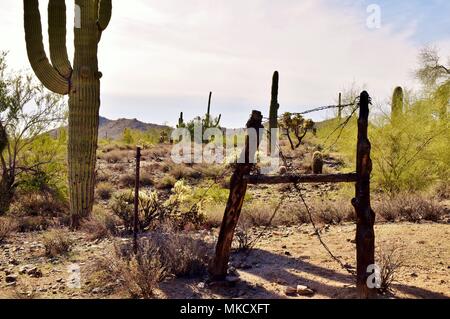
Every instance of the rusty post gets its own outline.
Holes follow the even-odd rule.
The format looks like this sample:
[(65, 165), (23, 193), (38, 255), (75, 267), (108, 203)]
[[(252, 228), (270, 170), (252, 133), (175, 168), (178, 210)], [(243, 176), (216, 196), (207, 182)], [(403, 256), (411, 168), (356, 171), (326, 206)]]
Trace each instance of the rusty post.
[(220, 281), (225, 279), (227, 275), (229, 258), (234, 234), (239, 218), (248, 184), (245, 178), (251, 171), (254, 164), (252, 163), (261, 138), (259, 129), (263, 128), (262, 123), (262, 114), (258, 111), (253, 111), (246, 127), (249, 129), (255, 129), (257, 136), (257, 147), (251, 147), (250, 142), (249, 134), (247, 133), (246, 141), (242, 156), (245, 160), (241, 163), (236, 164), (236, 168), (230, 180), (230, 192), (223, 219), (216, 248), (215, 255), (209, 266), (210, 281)]
[(134, 205), (134, 217), (133, 221), (134, 225), (133, 230), (133, 249), (135, 254), (137, 253), (138, 249), (138, 233), (139, 211), (139, 199), (140, 177), (140, 166), (141, 152), (141, 148), (137, 146), (136, 153), (136, 169), (135, 182)]
[(357, 262), (357, 294), (360, 299), (376, 298), (376, 289), (368, 287), (367, 280), (370, 275), (368, 272), (368, 267), (375, 264), (375, 237), (374, 230), (375, 212), (371, 209), (370, 198), (370, 177), (372, 169), (372, 162), (370, 157), (371, 145), (368, 136), (369, 99), (369, 94), (365, 91), (360, 94), (360, 106), (358, 124), (357, 157), (357, 175), (358, 179), (355, 188), (356, 194), (352, 202), (356, 212), (357, 224), (356, 234)]

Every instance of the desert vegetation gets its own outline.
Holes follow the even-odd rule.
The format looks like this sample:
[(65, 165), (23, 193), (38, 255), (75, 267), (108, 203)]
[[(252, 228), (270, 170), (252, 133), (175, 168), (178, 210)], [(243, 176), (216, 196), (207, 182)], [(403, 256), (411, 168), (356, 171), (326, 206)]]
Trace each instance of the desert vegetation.
[[(258, 175), (264, 165), (240, 166), (233, 161), (237, 154), (224, 163), (175, 163), (171, 157), (173, 130), (186, 128), (193, 137), (197, 124), (202, 126), (202, 138), (192, 140), (202, 147), (218, 138), (203, 135), (210, 128), (222, 131), (221, 120), (230, 114), (212, 115), (212, 92), (205, 113), (186, 122), (182, 110), (175, 127), (157, 126), (144, 130), (125, 127), (119, 137), (99, 135), (100, 79), (96, 54), (100, 38), (111, 18), (111, 1), (92, 1), (85, 9), (91, 13), (82, 16), (81, 24), (91, 26), (75, 32), (75, 61), (72, 68), (65, 47), (65, 28), (61, 23), (65, 7), (52, 0), (49, 9), (50, 62), (45, 57), (38, 1), (25, 1), (25, 29), (28, 54), (34, 74), (9, 69), (7, 53), (0, 53), (0, 298), (19, 295), (31, 297), (108, 298), (295, 298), (316, 296), (326, 298), (354, 298), (355, 203), (351, 201), (355, 185), (319, 184), (248, 185), (240, 175)], [(369, 124), (372, 163), (365, 162), (371, 171), (370, 179), (371, 207), (375, 213), (375, 231), (380, 240), (376, 260), (381, 269), (381, 285), (377, 291), (381, 297), (448, 298), (450, 248), (448, 243), (450, 198), (449, 108), (450, 88), (449, 67), (441, 63), (438, 51), (426, 47), (420, 54), (416, 75), (422, 85), (420, 91), (396, 86), (388, 104), (371, 101)], [(358, 108), (357, 97), (364, 88), (352, 87), (341, 95), (334, 116), (324, 121), (314, 121), (299, 113), (285, 112), (278, 117), (278, 92), (280, 73), (274, 72), (268, 122), (265, 117), (260, 129), (280, 129), (279, 150), (268, 150), (280, 154), (279, 177), (291, 174), (318, 175), (353, 173), (357, 164)], [(210, 280), (211, 262), (224, 220), (224, 211), (233, 206), (230, 187), (244, 185), (238, 214), (239, 220), (234, 231), (231, 256), (224, 281)], [(83, 274), (82, 283), (75, 288), (61, 273), (74, 266)], [(246, 141), (243, 133), (235, 137), (223, 136), (223, 143)], [(136, 176), (136, 148), (140, 150), (140, 173)]]

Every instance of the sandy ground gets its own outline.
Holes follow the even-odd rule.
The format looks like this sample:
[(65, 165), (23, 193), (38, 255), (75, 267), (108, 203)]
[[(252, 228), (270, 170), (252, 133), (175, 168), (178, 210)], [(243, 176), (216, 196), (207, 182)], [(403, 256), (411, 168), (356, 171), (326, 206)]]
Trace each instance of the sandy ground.
[[(310, 298), (312, 297), (287, 297), (285, 291), (287, 286), (306, 285), (315, 291), (313, 298), (355, 298), (354, 278), (333, 261), (317, 240), (310, 225), (290, 227), (279, 227), (268, 230), (250, 253), (233, 253), (232, 263), (241, 280), (234, 288), (208, 288), (204, 283), (206, 278), (172, 279), (162, 283), (157, 294), (159, 298), (181, 298), (185, 299), (200, 298)], [(49, 259), (43, 256), (42, 233), (17, 234), (8, 242), (0, 246), (0, 298), (126, 298), (126, 295), (108, 294), (108, 284), (96, 286), (89, 281), (93, 261), (96, 256), (107, 256), (112, 241), (89, 242), (83, 233), (69, 233), (75, 242), (72, 253), (66, 258)], [(399, 272), (391, 293), (383, 298), (450, 298), (450, 224), (425, 223), (419, 224), (401, 223), (376, 225), (376, 243), (379, 248), (396, 247), (401, 253), (404, 266)], [(325, 227), (322, 232), (322, 237), (336, 256), (349, 265), (355, 265), (354, 224)], [(70, 281), (69, 268), (75, 264), (80, 266), (81, 288), (71, 288), (67, 285)], [(27, 274), (19, 274), (24, 267), (38, 267), (42, 275), (35, 278)], [(5, 282), (6, 274), (17, 274), (17, 284), (9, 285)], [(209, 233), (202, 233), (207, 241), (213, 242), (217, 229)], [(252, 232), (257, 235), (262, 230), (254, 228)]]

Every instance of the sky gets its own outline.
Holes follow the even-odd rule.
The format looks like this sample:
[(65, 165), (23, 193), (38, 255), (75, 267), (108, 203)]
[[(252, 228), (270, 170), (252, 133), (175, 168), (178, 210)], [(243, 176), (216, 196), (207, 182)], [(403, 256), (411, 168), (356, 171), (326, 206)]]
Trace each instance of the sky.
[[(182, 110), (186, 120), (205, 113), (209, 91), (213, 92), (212, 113), (222, 115), (222, 125), (226, 127), (242, 127), (253, 109), (261, 110), (265, 116), (268, 112), (272, 74), (277, 69), (280, 73), (280, 112), (289, 111), (296, 112), (318, 106), (334, 104), (339, 92), (354, 85), (368, 90), (375, 101), (382, 103), (388, 100), (394, 88), (399, 85), (412, 88), (418, 86), (413, 75), (419, 50), (426, 45), (436, 45), (443, 57), (450, 56), (450, 0), (246, 0), (113, 0), (113, 18), (99, 45), (99, 66), (103, 74), (101, 115), (111, 118), (136, 118), (146, 122), (175, 124)], [(1, 0), (0, 5), (0, 50), (9, 50), (9, 64), (16, 69), (29, 69), (24, 40), (22, 0)], [(68, 8), (68, 32), (69, 54), (73, 55), (73, 12), (72, 1), (66, 1)], [(47, 30), (46, 1), (41, 0), (40, 4), (43, 24), (43, 30)], [(373, 3), (379, 10), (379, 24), (367, 23), (375, 14)], [(327, 113), (313, 115), (315, 119), (326, 117)], [(44, 44), (48, 49), (48, 40), (44, 33)]]

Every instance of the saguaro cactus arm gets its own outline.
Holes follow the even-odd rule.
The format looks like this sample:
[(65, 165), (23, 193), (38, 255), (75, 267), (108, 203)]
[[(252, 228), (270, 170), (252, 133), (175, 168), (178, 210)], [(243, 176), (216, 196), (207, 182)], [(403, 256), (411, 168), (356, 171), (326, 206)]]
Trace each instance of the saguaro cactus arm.
[(104, 31), (107, 27), (108, 26), (111, 19), (112, 13), (112, 1), (110, 0), (99, 0), (98, 22), (98, 26), (100, 31)]
[(67, 79), (70, 78), (72, 72), (72, 68), (68, 57), (66, 45), (66, 9), (65, 0), (50, 0), (48, 7), (49, 40), (50, 48), (50, 55), (51, 61), (54, 67), (59, 73), (62, 76)]
[(60, 74), (50, 63), (46, 55), (43, 44), (41, 21), (39, 9), (39, 0), (24, 0), (24, 23), (27, 52), (30, 63), (36, 75), (46, 88), (56, 93), (63, 94), (68, 94), (70, 88), (69, 81)]

